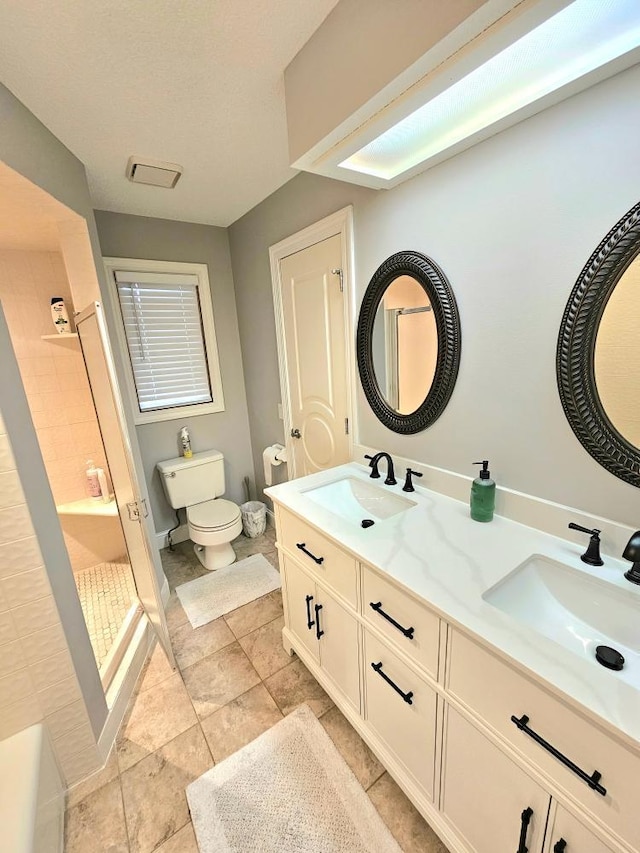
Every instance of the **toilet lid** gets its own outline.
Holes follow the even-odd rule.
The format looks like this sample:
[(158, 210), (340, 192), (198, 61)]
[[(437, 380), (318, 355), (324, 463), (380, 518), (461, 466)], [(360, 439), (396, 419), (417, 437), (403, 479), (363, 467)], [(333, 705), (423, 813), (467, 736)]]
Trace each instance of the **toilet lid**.
[(224, 528), (232, 525), (239, 519), (241, 514), (238, 506), (234, 503), (230, 501), (222, 499), (215, 499), (191, 506), (187, 508), (187, 519), (189, 524), (194, 527), (204, 530), (214, 528)]

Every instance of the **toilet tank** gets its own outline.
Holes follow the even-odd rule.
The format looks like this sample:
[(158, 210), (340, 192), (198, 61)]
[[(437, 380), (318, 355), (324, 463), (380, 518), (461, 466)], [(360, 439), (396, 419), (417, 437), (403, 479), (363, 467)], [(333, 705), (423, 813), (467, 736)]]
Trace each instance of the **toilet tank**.
[(223, 494), (225, 490), (224, 457), (218, 450), (211, 450), (194, 454), (191, 458), (178, 457), (157, 464), (165, 492), (170, 505), (175, 509), (189, 506), (213, 499)]

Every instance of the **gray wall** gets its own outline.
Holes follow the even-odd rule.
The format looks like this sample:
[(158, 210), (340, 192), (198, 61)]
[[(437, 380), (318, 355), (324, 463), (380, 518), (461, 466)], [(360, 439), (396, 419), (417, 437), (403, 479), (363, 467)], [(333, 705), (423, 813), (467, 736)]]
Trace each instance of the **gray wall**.
[[(21, 381), (3, 318), (0, 335), (3, 414), (10, 436), (28, 504), (44, 558), (47, 571), (92, 726), (96, 734), (102, 730), (107, 713), (107, 707), (81, 609), (42, 459), (35, 435)], [(95, 255), (99, 258), (99, 249), (84, 167), (80, 161), (55, 137), (4, 87), (0, 85), (0, 160), (67, 205), (87, 220)]]
[[(284, 440), (283, 423), (279, 418), (277, 406), (281, 399), (269, 254), (269, 247), (295, 232), (350, 204), (356, 204), (376, 195), (375, 191), (305, 173), (301, 173), (230, 227), (229, 234), (245, 378), (256, 480), (260, 493), (264, 486), (262, 451), (267, 446)], [(274, 477), (277, 482), (284, 477), (286, 465), (274, 469)]]
[(211, 289), (225, 403), (225, 412), (141, 425), (136, 426), (149, 491), (156, 531), (167, 530), (175, 525), (175, 515), (166, 500), (156, 468), (156, 462), (178, 456), (178, 432), (183, 425), (189, 426), (194, 451), (216, 448), (225, 455), (226, 497), (239, 503), (244, 500), (242, 481), (247, 474), (253, 483), (253, 467), (243, 369), (228, 241), (226, 230), (218, 227), (99, 211), (95, 211), (100, 242), (104, 256), (122, 257), (207, 264)]
[(598, 466), (575, 439), (562, 412), (555, 381), (555, 345), (564, 307), (581, 268), (605, 233), (638, 199), (640, 168), (636, 142), (640, 136), (640, 67), (635, 67), (486, 141), (393, 190), (373, 192), (302, 173), (229, 228), (255, 460), (263, 445), (279, 436), (276, 405), (280, 397), (268, 256), (268, 246), (349, 202), (354, 204), (357, 303), (377, 266), (391, 253), (407, 248), (423, 251), (442, 267), (454, 288), (461, 314), (463, 350), (460, 373), (454, 394), (443, 416), (428, 430), (415, 436), (400, 437), (381, 426), (358, 393), (359, 439), (364, 443), (453, 471), (470, 474), (474, 460), (488, 457), (498, 484), (633, 525), (640, 519), (640, 494)]

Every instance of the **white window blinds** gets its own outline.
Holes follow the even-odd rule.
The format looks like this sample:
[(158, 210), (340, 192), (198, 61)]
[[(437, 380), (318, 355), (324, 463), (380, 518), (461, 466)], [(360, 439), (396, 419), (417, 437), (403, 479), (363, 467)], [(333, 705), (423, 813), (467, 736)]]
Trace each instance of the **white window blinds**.
[(213, 402), (213, 397), (203, 330), (197, 275), (161, 274), (115, 271), (115, 278), (140, 412), (144, 412)]

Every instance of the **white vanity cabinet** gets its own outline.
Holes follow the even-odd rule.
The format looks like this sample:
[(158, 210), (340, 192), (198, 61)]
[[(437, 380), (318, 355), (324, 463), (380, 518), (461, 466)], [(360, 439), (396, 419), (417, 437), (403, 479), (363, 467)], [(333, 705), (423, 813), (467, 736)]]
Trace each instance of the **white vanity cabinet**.
[(276, 502), (277, 541), (283, 580), (285, 614), (284, 645), (296, 651), (453, 853), (627, 853), (640, 852), (640, 821), (636, 804), (640, 774), (640, 750), (553, 689), (483, 642), (482, 637), (434, 611), (427, 601), (377, 567), (372, 554), (365, 563), (336, 539)]
[(291, 559), (285, 555), (281, 560), (285, 583), (287, 626), (340, 691), (344, 697), (359, 714), (361, 708), (358, 624), (354, 616), (326, 589)]
[(444, 817), (470, 850), (476, 853), (508, 853), (528, 849), (529, 853), (541, 853), (551, 798), (547, 791), (457, 711), (448, 705), (446, 713), (441, 800), (441, 810)]

